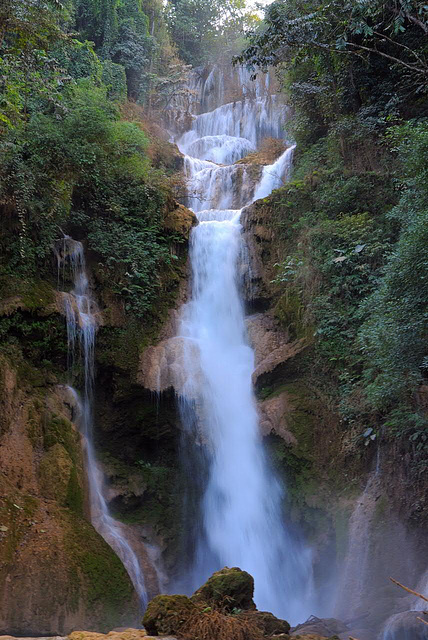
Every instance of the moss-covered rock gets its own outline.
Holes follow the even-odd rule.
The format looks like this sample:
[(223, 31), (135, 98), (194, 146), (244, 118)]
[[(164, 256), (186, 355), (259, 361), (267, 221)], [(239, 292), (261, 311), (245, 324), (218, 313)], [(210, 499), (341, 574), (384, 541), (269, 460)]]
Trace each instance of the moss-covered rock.
[(198, 589), (192, 597), (192, 602), (210, 604), (226, 610), (239, 609), (255, 609), (255, 605), (253, 600), (254, 588), (254, 579), (250, 574), (236, 567), (232, 568), (225, 567), (211, 576), (203, 586)]
[(182, 595), (158, 595), (149, 603), (143, 619), (143, 625), (149, 634), (158, 635), (166, 635), (179, 633), (182, 627), (190, 617), (198, 611), (198, 608), (194, 602), (186, 596)]
[(39, 467), (40, 485), (44, 495), (48, 498), (54, 499), (61, 503), (65, 501), (73, 464), (70, 456), (62, 444), (57, 443), (51, 447), (43, 457)]
[(276, 618), (271, 612), (254, 611), (250, 610), (239, 614), (239, 618), (247, 621), (257, 626), (265, 637), (276, 636), (282, 634), (288, 634), (290, 630), (290, 625), (287, 621)]

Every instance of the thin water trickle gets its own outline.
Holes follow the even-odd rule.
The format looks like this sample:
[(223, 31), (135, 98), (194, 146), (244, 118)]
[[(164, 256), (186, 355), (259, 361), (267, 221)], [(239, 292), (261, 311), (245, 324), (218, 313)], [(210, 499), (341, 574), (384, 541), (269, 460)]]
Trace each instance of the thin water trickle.
[[(191, 299), (182, 310), (179, 337), (183, 338), (185, 379), (179, 403), (185, 430), (186, 462), (191, 458), (192, 476), (195, 480), (192, 496), (192, 534), (188, 580), (188, 590), (201, 584), (211, 572), (226, 566), (237, 566), (249, 572), (255, 578), (255, 601), (259, 609), (270, 611), (293, 622), (300, 621), (312, 613), (312, 568), (310, 551), (286, 522), (282, 509), (284, 488), (275, 475), (264, 450), (259, 430), (257, 409), (252, 386), (254, 355), (247, 338), (239, 272), (239, 260), (243, 253), (240, 217), (242, 208), (260, 194), (263, 198), (289, 178), (294, 146), (289, 149), (272, 165), (265, 167), (259, 185), (255, 184), (253, 174), (245, 164), (220, 166), (207, 160), (207, 136), (217, 148), (221, 134), (227, 137), (227, 152), (232, 158), (243, 153), (243, 138), (256, 146), (265, 136), (278, 134), (282, 122), (271, 96), (217, 107), (214, 111), (197, 116), (190, 131), (184, 134), (178, 144), (182, 151), (201, 155), (185, 157), (185, 168), (190, 193), (189, 204), (197, 214), (199, 225), (192, 230), (190, 254), (192, 269)], [(194, 497), (203, 487), (198, 511)]]
[(98, 309), (90, 291), (85, 262), (83, 245), (66, 235), (57, 248), (57, 254), (59, 270), (69, 268), (71, 272), (74, 288), (70, 293), (63, 293), (63, 297), (67, 324), (69, 363), (70, 371), (81, 362), (84, 370), (83, 392), (82, 397), (70, 386), (69, 391), (73, 396), (78, 409), (77, 422), (84, 439), (84, 445), (89, 492), (91, 522), (98, 532), (112, 548), (124, 565), (139, 597), (142, 607), (145, 608), (148, 601), (143, 572), (138, 558), (125, 536), (121, 524), (110, 516), (104, 493), (104, 476), (97, 462), (93, 444), (93, 414), (94, 357)]

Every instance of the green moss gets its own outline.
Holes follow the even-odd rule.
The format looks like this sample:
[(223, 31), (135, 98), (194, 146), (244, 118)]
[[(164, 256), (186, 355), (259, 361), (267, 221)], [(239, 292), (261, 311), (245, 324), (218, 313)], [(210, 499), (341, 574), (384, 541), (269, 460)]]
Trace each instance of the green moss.
[(28, 411), (28, 418), (26, 426), (26, 431), (31, 443), (35, 447), (41, 446), (43, 439), (43, 428), (42, 424), (43, 407), (43, 403), (41, 399), (35, 398)]
[(73, 462), (76, 463), (80, 458), (80, 437), (69, 420), (59, 416), (55, 416), (48, 418), (44, 426), (44, 448), (48, 449), (56, 444), (61, 444), (65, 449)]
[(49, 450), (41, 460), (39, 468), (39, 474), (40, 484), (43, 496), (57, 501), (61, 504), (64, 503), (66, 496), (73, 464), (69, 455), (62, 444), (56, 443)]
[(29, 362), (25, 360), (21, 360), (18, 364), (17, 368), (18, 380), (21, 387), (26, 387), (24, 386), (30, 385), (33, 387), (44, 387), (46, 384), (46, 376), (44, 371), (34, 366)]
[(181, 595), (158, 595), (149, 603), (143, 619), (143, 624), (146, 630), (150, 634), (159, 635), (167, 635), (179, 633), (181, 627), (189, 617), (198, 610), (196, 606), (187, 596)]
[(313, 441), (315, 424), (317, 419), (317, 404), (309, 390), (303, 382), (297, 381), (283, 385), (283, 389), (288, 394), (293, 410), (289, 415), (287, 420), (288, 428), (297, 439), (297, 445), (293, 448), (293, 452), (296, 457), (311, 461), (314, 457), (314, 452)]
[[(160, 331), (167, 320), (170, 309), (174, 308), (180, 288), (180, 284), (186, 275), (187, 249), (179, 259), (174, 267), (165, 268), (160, 277), (162, 290), (156, 301), (145, 314), (144, 320), (136, 317), (131, 313), (127, 314), (125, 326), (116, 327), (108, 326), (100, 328), (97, 338), (96, 353), (97, 362), (102, 365), (112, 367), (130, 374), (131, 382), (135, 380), (140, 355), (147, 346), (156, 343)], [(110, 297), (114, 297), (112, 293)]]
[(13, 276), (5, 275), (0, 277), (0, 297), (5, 303), (2, 310), (7, 313), (10, 308), (7, 304), (8, 298), (11, 298), (11, 293), (16, 301), (12, 308), (20, 308), (27, 311), (31, 311), (42, 310), (46, 313), (50, 313), (54, 310), (49, 308), (55, 301), (55, 293), (54, 289), (50, 283), (44, 280), (36, 279), (27, 279), (17, 278)]
[(51, 284), (42, 280), (34, 280), (29, 282), (22, 293), (22, 299), (26, 309), (30, 311), (41, 310), (39, 309), (47, 310), (46, 308), (55, 302), (55, 292)]
[[(133, 600), (134, 591), (126, 570), (120, 560), (105, 541), (99, 535), (89, 523), (64, 510), (62, 514), (63, 525), (65, 532), (65, 541), (70, 562), (69, 573), (74, 585), (74, 590), (83, 594), (89, 606), (102, 606), (105, 613), (104, 621), (106, 626), (115, 625), (123, 612), (129, 610), (130, 604)], [(77, 594), (74, 601), (78, 602)]]
[(255, 607), (253, 600), (254, 588), (254, 579), (250, 574), (236, 567), (232, 568), (225, 567), (212, 575), (195, 593), (192, 597), (192, 600), (197, 603), (205, 603), (232, 610), (235, 608), (240, 609), (254, 609)]
[(68, 482), (66, 495), (64, 505), (79, 516), (83, 516), (84, 506), (84, 499), (83, 490), (79, 478), (79, 474), (76, 465), (73, 465)]

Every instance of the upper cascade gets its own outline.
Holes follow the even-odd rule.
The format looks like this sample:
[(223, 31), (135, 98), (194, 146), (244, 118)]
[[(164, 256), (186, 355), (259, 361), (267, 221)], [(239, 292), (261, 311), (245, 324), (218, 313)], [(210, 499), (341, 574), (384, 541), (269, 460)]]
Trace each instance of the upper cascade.
[(242, 68), (226, 68), (216, 65), (204, 76), (201, 70), (195, 70), (189, 79), (193, 100), (191, 107), (195, 110), (190, 119), (190, 129), (176, 134), (177, 145), (185, 157), (184, 167), (187, 189), (187, 205), (196, 212), (208, 210), (241, 209), (256, 199), (263, 198), (287, 179), (291, 166), (294, 147), (288, 148), (274, 163), (263, 168), (256, 163), (245, 162), (245, 157), (257, 151), (261, 143), (269, 137), (286, 141), (283, 125), (289, 114), (289, 108), (273, 94), (274, 84), (269, 73), (259, 77), (256, 81), (251, 81), (249, 72)]

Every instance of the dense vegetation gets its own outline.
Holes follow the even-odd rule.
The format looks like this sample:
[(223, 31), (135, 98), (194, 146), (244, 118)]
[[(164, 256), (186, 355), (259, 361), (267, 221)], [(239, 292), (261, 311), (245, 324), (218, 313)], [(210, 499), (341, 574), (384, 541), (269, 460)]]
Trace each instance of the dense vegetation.
[(112, 0), (105, 3), (83, 0), (63, 4), (54, 0), (6, 0), (0, 11), (0, 204), (2, 219), (0, 276), (21, 278), (43, 277), (51, 273), (52, 247), (64, 232), (87, 239), (89, 249), (94, 252), (106, 281), (110, 279), (113, 292), (123, 296), (129, 309), (139, 316), (147, 311), (159, 288), (159, 272), (171, 263), (170, 243), (177, 240), (164, 232), (162, 224), (164, 212), (171, 198), (167, 167), (153, 168), (148, 151), (149, 140), (140, 117), (143, 111), (121, 107), (129, 97), (150, 109), (152, 96), (158, 83), (168, 84), (168, 75), (179, 63), (168, 35), (161, 2), (157, 0)]
[(428, 223), (427, 163), (428, 155), (428, 42), (428, 8), (423, 2), (408, 0), (376, 0), (372, 2), (277, 0), (267, 9), (264, 22), (250, 34), (247, 46), (239, 59), (255, 72), (274, 64), (283, 88), (296, 112), (288, 130), (297, 142), (296, 166), (292, 182), (273, 196), (275, 226), (283, 245), (284, 261), (278, 267), (277, 283), (284, 297), (285, 318), (297, 318), (316, 335), (311, 369), (319, 384), (336, 389), (344, 424), (361, 434), (361, 444), (369, 444), (379, 436), (405, 436), (413, 453), (414, 467), (421, 475), (426, 469), (428, 435), (422, 409), (425, 402), (420, 394), (427, 374), (428, 266), (426, 255)]

